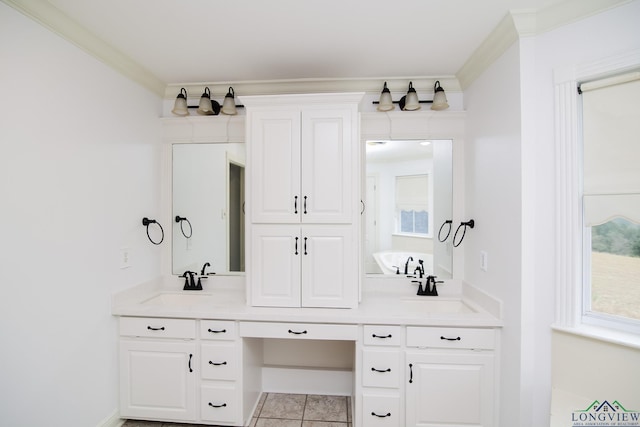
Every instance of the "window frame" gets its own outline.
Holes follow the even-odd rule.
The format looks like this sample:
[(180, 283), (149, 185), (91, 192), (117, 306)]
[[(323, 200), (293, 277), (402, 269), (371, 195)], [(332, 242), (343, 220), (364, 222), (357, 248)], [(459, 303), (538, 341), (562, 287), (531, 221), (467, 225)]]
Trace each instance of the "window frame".
[(587, 237), (583, 222), (582, 173), (581, 103), (577, 89), (579, 83), (640, 68), (640, 50), (636, 50), (589, 63), (554, 69), (556, 176), (556, 274), (556, 321), (553, 327), (555, 329), (625, 345), (640, 348), (640, 333), (631, 332), (626, 322), (617, 317), (585, 312), (586, 284), (584, 278), (590, 276), (586, 273), (585, 252)]

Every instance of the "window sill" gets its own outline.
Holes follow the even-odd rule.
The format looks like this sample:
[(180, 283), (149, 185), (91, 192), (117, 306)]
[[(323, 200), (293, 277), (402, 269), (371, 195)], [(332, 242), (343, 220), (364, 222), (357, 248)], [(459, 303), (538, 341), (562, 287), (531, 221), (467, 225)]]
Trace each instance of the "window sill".
[(413, 238), (426, 239), (432, 239), (433, 237), (432, 235), (428, 234), (424, 234), (406, 233), (396, 232), (391, 234), (393, 235), (391, 236), (409, 237)]
[(552, 325), (553, 330), (580, 336), (632, 348), (636, 349), (640, 349), (640, 337), (639, 335), (626, 332), (611, 330), (611, 329), (587, 325), (581, 325), (576, 327), (572, 327), (560, 325)]

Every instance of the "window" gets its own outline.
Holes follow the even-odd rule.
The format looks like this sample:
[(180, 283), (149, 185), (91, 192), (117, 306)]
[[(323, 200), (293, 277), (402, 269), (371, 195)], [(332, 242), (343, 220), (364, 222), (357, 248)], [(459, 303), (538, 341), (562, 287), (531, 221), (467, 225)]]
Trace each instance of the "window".
[(425, 236), (429, 235), (429, 194), (428, 190), (429, 178), (428, 174), (419, 174), (421, 175), (399, 176), (396, 177), (396, 189), (395, 193), (396, 197), (397, 232), (405, 234), (412, 234)]
[(640, 333), (640, 140), (640, 71), (584, 83), (580, 86), (582, 102), (582, 142), (583, 164), (582, 171), (583, 277), (582, 319), (583, 323)]

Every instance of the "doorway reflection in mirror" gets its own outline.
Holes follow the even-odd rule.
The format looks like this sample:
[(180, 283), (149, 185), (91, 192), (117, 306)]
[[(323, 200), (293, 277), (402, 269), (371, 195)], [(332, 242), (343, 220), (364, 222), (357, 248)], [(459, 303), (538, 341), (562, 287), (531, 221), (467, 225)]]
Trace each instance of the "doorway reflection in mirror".
[(183, 234), (179, 223), (174, 225), (172, 236), (172, 265), (174, 274), (182, 274), (185, 270), (196, 271), (207, 261), (218, 275), (232, 273), (244, 272), (244, 193), (245, 143), (187, 143), (173, 145), (173, 167), (172, 198), (173, 214), (188, 218), (193, 228), (193, 234), (187, 239)]

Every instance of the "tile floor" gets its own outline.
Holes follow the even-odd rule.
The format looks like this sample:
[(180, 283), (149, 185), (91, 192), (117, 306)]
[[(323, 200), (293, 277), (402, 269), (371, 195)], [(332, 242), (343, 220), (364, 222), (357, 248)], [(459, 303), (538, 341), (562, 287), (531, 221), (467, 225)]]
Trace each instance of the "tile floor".
[[(250, 427), (352, 427), (351, 398), (343, 396), (308, 395), (298, 394), (263, 393), (255, 412)], [(128, 420), (122, 427), (198, 427), (192, 424), (180, 424), (132, 420)]]

